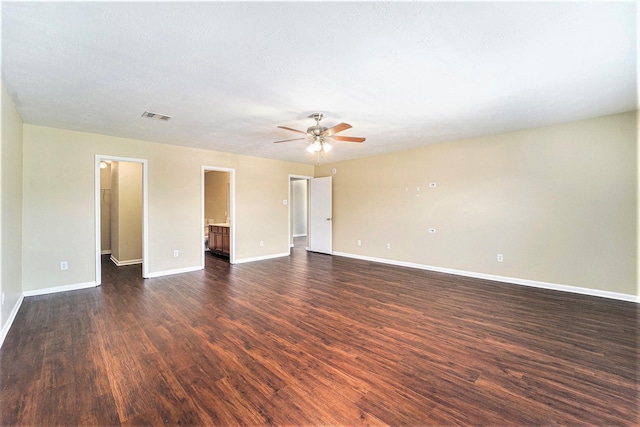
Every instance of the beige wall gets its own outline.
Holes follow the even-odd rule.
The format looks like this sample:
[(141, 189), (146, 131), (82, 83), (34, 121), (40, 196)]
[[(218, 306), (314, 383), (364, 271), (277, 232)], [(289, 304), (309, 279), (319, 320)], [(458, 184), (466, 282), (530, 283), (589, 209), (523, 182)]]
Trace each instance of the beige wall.
[[(315, 176), (329, 176), (333, 167), (337, 169), (333, 183), (333, 249), (338, 252), (492, 275), (587, 288), (638, 296), (636, 223), (637, 215), (637, 121), (634, 112), (536, 129), (434, 145), (419, 149), (381, 156), (317, 166)], [(495, 256), (499, 253), (504, 254), (504, 262), (498, 263)], [(437, 233), (429, 234), (428, 228), (434, 228)], [(437, 183), (435, 188), (428, 187), (431, 182)], [(360, 238), (362, 246), (355, 244)]]
[[(281, 200), (288, 198), (289, 174), (312, 175), (314, 166), (148, 142), (25, 124), (24, 129), (24, 203), (23, 242), (30, 242), (34, 239), (56, 243), (48, 245), (25, 245), (23, 249), (23, 291), (35, 290), (71, 284), (88, 283), (95, 280), (95, 230), (94, 175), (95, 155), (148, 159), (148, 269), (150, 274), (201, 266), (202, 242), (201, 170), (203, 165), (236, 169), (236, 198), (235, 247), (237, 260), (288, 253), (288, 212)], [(59, 261), (69, 261), (69, 270), (60, 272)], [(179, 250), (180, 256), (173, 258), (173, 250)], [(258, 246), (262, 239), (264, 247)]]
[(210, 171), (205, 173), (205, 218), (209, 219), (213, 219), (215, 223), (225, 223), (230, 214), (227, 210), (227, 193), (230, 180), (230, 172)]
[[(518, 132), (446, 143), (395, 154), (317, 166), (314, 176), (328, 176), (334, 166), (334, 251), (486, 274), (637, 295), (637, 116), (635, 112)], [(311, 175), (311, 166), (24, 124), (24, 184), (22, 220), (22, 263), (14, 251), (12, 261), (22, 265), (23, 291), (94, 281), (95, 273), (94, 188), (94, 158), (96, 154), (148, 159), (149, 183), (149, 271), (153, 273), (196, 266), (200, 264), (202, 233), (200, 173), (202, 165), (236, 169), (236, 256), (237, 260), (288, 253), (286, 200), (290, 174)], [(2, 166), (2, 241), (5, 249), (5, 204), (19, 200), (20, 195), (5, 193), (5, 176), (12, 176), (20, 156), (6, 161), (6, 145), (19, 146), (21, 122), (12, 105), (7, 109), (3, 91)], [(10, 288), (5, 279), (6, 255), (3, 250), (3, 292)], [(69, 270), (61, 273), (58, 262), (69, 261)], [(29, 245), (34, 241), (49, 241), (56, 245)], [(504, 263), (496, 263), (496, 253), (504, 253)], [(173, 249), (180, 249), (179, 258), (172, 257)], [(437, 188), (428, 188), (429, 182), (437, 182)], [(6, 316), (7, 301), (2, 312), (3, 322)]]
[[(23, 123), (4, 86), (1, 84), (2, 112), (1, 121), (0, 172), (0, 238), (1, 242), (0, 255), (1, 262), (0, 273), (0, 291), (5, 297), (4, 304), (0, 304), (0, 330), (5, 327), (13, 309), (17, 304), (22, 293), (22, 204), (23, 172)], [(34, 246), (43, 244), (41, 240), (26, 242)]]
[[(243, 213), (242, 217), (237, 217), (236, 223), (231, 225), (236, 228), (236, 233), (243, 233), (242, 241), (247, 245), (237, 257), (248, 258), (266, 255), (270, 253), (264, 248), (277, 246), (277, 253), (284, 254), (289, 254), (289, 219), (288, 205), (283, 205), (282, 201), (288, 199), (289, 185), (289, 174), (296, 175), (313, 175), (313, 166), (301, 164), (282, 162), (274, 162), (272, 167), (268, 168), (261, 167), (264, 159), (248, 157), (242, 157), (240, 166), (244, 172), (241, 180), (238, 175), (236, 182), (236, 210)], [(260, 218), (279, 218), (278, 222), (268, 222)], [(264, 247), (259, 246), (260, 241), (264, 241)]]
[(113, 201), (111, 207), (111, 241), (112, 259), (118, 264), (131, 264), (141, 262), (142, 258), (142, 201), (143, 197), (142, 190), (142, 164), (130, 162), (112, 162), (112, 172), (111, 181), (113, 196)]

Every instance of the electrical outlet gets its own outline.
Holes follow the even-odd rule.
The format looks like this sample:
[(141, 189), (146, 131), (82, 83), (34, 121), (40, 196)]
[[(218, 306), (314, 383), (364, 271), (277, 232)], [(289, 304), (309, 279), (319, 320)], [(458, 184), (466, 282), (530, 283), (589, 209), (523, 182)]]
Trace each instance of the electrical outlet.
[(179, 251), (178, 250), (174, 250), (173, 252), (173, 256), (176, 257), (180, 256), (179, 255)]
[(386, 249), (391, 249), (391, 244), (389, 243), (387, 243), (386, 247), (388, 248)]
[(357, 246), (361, 246), (361, 240), (357, 240)]
[(264, 246), (264, 242), (262, 241), (259, 242), (260, 247), (263, 247)]
[(497, 254), (497, 262), (503, 262), (503, 254)]
[(63, 270), (68, 270), (68, 262), (64, 261), (62, 262), (60, 262), (60, 270), (65, 271)]

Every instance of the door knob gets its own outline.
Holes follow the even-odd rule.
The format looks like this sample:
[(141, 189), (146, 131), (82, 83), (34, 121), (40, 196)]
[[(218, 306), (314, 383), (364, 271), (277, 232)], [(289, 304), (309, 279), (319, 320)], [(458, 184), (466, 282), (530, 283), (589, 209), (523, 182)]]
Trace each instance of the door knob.
[(326, 218), (327, 221), (331, 221), (331, 218)]

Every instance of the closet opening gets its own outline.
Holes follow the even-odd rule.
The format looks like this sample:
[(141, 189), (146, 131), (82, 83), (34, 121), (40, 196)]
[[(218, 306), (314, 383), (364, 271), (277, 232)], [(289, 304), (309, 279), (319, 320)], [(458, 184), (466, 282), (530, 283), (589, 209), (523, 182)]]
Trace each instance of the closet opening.
[(146, 160), (105, 156), (96, 156), (96, 270), (96, 284), (102, 284), (102, 257), (108, 257), (113, 264), (120, 266), (141, 264), (142, 270), (142, 277), (148, 277), (147, 254), (147, 167)]

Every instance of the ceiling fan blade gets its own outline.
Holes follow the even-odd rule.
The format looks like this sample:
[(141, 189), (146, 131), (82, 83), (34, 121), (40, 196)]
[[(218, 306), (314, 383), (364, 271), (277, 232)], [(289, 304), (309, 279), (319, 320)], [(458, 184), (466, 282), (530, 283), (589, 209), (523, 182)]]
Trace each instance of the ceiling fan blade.
[(366, 138), (360, 137), (339, 136), (338, 136), (333, 136), (332, 138), (339, 141), (356, 142), (360, 143), (365, 141)]
[(279, 128), (288, 130), (299, 133), (307, 135), (306, 134), (306, 132), (291, 128), (283, 126), (276, 126)]
[(329, 136), (345, 130), (351, 128), (352, 126), (346, 123), (341, 123), (337, 125), (324, 131), (322, 134), (325, 135)]
[(279, 143), (291, 141), (301, 140), (305, 140), (307, 138), (293, 138), (295, 139), (290, 139), (284, 140), (276, 141), (273, 143)]

